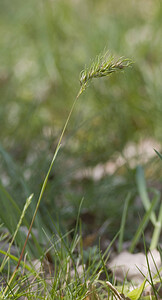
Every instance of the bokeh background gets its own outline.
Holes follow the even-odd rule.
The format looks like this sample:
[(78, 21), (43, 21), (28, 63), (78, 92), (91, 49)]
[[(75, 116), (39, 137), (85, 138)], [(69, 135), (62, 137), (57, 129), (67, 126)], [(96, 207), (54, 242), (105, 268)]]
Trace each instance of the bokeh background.
[[(94, 80), (85, 93), (80, 97), (65, 135), (62, 147), (59, 153), (54, 167), (50, 176), (48, 185), (42, 201), (35, 225), (40, 231), (38, 235), (42, 235), (42, 227), (48, 232), (53, 232), (54, 224), (58, 222), (63, 230), (71, 229), (75, 224), (78, 208), (82, 198), (84, 198), (81, 210), (83, 225), (88, 232), (92, 232), (101, 226), (106, 219), (110, 222), (106, 233), (111, 238), (119, 230), (124, 201), (129, 190), (133, 196), (128, 216), (128, 225), (134, 222), (134, 226), (128, 226), (125, 232), (127, 240), (135, 232), (138, 222), (137, 213), (142, 212), (142, 205), (136, 205), (137, 191), (135, 177), (137, 164), (141, 164), (145, 169), (145, 173), (150, 185), (160, 188), (161, 168), (158, 157), (154, 154), (153, 147), (160, 151), (162, 132), (162, 5), (160, 0), (123, 1), (115, 0), (30, 0), (26, 1), (16, 0), (0, 0), (0, 140), (1, 220), (7, 225), (2, 204), (5, 198), (6, 204), (10, 196), (21, 210), (29, 193), (34, 193), (33, 201), (26, 218), (30, 219), (37, 200), (43, 180), (46, 174), (60, 134), (72, 104), (79, 89), (79, 75), (82, 69), (87, 65), (100, 53), (107, 49), (116, 57), (127, 57), (133, 60), (133, 66), (124, 72), (116, 74), (107, 79)], [(14, 222), (17, 218), (15, 213), (14, 217), (7, 211), (6, 218), (11, 220), (10, 228), (12, 232)]]

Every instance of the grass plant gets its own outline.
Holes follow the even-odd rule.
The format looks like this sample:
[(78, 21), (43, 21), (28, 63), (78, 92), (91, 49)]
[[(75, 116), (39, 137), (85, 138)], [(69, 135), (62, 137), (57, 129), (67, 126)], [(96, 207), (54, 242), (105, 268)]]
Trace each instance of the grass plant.
[[(25, 271), (24, 274), (18, 273), (17, 276), (11, 286), (7, 286), (7, 290), (2, 294), (3, 288), (1, 285), (1, 299), (18, 299), (22, 297), (27, 297), (27, 299), (87, 299), (91, 298), (98, 299), (100, 293), (105, 296), (107, 292), (102, 290), (103, 282), (99, 282), (99, 276), (104, 270), (108, 252), (109, 252), (113, 241), (103, 255), (97, 248), (96, 259), (92, 260), (90, 264), (83, 266), (81, 261), (85, 259), (80, 255), (76, 259), (74, 251), (79, 250), (80, 254), (84, 252), (80, 248), (82, 237), (77, 235), (75, 237), (73, 241), (73, 245), (70, 245), (65, 238), (65, 236), (61, 236), (58, 230), (58, 236), (50, 241), (52, 246), (50, 250), (52, 254), (54, 270), (50, 270), (50, 265), (47, 264), (47, 268), (45, 271), (44, 265), (45, 261), (41, 257), (35, 264), (34, 262), (29, 265), (29, 260), (27, 259), (26, 265), (23, 266)], [(36, 263), (37, 263), (40, 267), (36, 267)], [(10, 258), (13, 259), (12, 255)]]
[[(80, 80), (80, 84), (81, 86), (78, 94), (76, 97), (66, 121), (61, 134), (49, 168), (46, 176), (43, 183), (35, 210), (33, 216), (28, 232), (27, 236), (24, 243), (17, 265), (8, 282), (6, 287), (2, 293), (2, 296), (4, 299), (10, 295), (7, 294), (13, 291), (12, 283), (15, 278), (21, 263), (27, 243), (39, 208), (42, 197), (45, 191), (49, 176), (55, 161), (57, 155), (60, 148), (63, 137), (68, 124), (77, 101), (79, 97), (86, 88), (89, 81), (90, 81), (94, 78), (99, 78), (107, 76), (117, 71), (122, 70), (127, 67), (131, 64), (130, 60), (122, 59), (114, 61), (114, 58), (106, 53), (102, 56), (98, 56), (92, 65), (87, 69), (87, 68), (81, 73)], [(74, 240), (70, 249), (66, 248), (66, 249), (69, 254), (68, 259), (66, 259), (66, 269), (70, 269), (67, 264), (70, 264), (70, 260), (72, 261), (75, 272), (75, 281), (77, 277), (77, 270), (73, 258), (72, 254), (74, 250), (76, 245), (76, 241)], [(28, 205), (32, 197), (29, 197), (23, 211), (18, 224), (12, 240), (12, 244), (13, 243), (23, 218)], [(5, 260), (7, 256), (9, 251), (8, 251), (4, 259)], [(4, 263), (2, 263), (2, 270), (4, 266)], [(59, 261), (60, 265), (61, 265), (61, 260)], [(65, 274), (68, 273), (63, 270)], [(63, 244), (64, 240), (62, 239)], [(69, 288), (71, 289), (71, 285)], [(73, 290), (73, 283), (72, 288)], [(10, 246), (9, 249), (10, 251)], [(76, 290), (75, 291), (76, 294)]]

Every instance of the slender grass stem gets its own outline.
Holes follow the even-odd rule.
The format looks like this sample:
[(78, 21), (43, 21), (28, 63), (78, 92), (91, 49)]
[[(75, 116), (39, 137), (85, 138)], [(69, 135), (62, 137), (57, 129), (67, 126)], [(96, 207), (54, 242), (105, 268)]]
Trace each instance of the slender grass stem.
[(120, 229), (119, 240), (118, 252), (120, 253), (122, 251), (123, 241), (124, 231), (126, 220), (128, 208), (131, 197), (131, 193), (129, 192), (125, 200), (123, 212), (122, 217)]
[(152, 237), (150, 248), (150, 250), (152, 250), (156, 248), (158, 244), (161, 231), (162, 225), (162, 205), (161, 203), (160, 208), (158, 219), (155, 225)]
[(8, 254), (10, 254), (11, 247), (14, 241), (20, 227), (23, 219), (27, 210), (29, 205), (30, 205), (33, 195), (33, 194), (28, 197), (24, 206), (24, 208), (20, 217), (19, 221), (17, 225), (17, 227), (15, 231), (11, 241), (9, 245), (8, 251), (7, 251), (3, 260), (0, 268), (0, 271), (1, 273), (6, 263), (6, 258), (8, 258)]
[[(141, 166), (138, 166), (137, 168), (136, 177), (137, 185), (139, 193), (140, 196), (144, 207), (146, 211), (148, 211), (150, 207), (150, 201), (147, 190), (146, 182), (143, 169)], [(155, 226), (156, 222), (156, 216), (154, 212), (155, 211), (152, 211), (150, 217), (150, 219), (153, 225)]]
[(132, 252), (133, 252), (134, 249), (141, 236), (144, 231), (145, 227), (146, 227), (151, 215), (151, 214), (155, 207), (158, 201), (158, 195), (155, 195), (150, 205), (150, 207), (145, 214), (141, 222), (140, 223), (135, 235), (134, 236), (133, 241), (132, 239), (131, 245), (129, 251)]

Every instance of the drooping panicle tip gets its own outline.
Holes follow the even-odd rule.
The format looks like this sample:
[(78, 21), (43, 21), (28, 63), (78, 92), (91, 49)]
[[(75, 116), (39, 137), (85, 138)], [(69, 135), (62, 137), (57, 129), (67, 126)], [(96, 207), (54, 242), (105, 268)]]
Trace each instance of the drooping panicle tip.
[(113, 73), (117, 71), (121, 71), (127, 67), (128, 67), (134, 63), (129, 59), (124, 59), (123, 57), (119, 59), (115, 59), (112, 55), (110, 55), (108, 51), (101, 55), (101, 54), (97, 56), (90, 66), (87, 68), (86, 66), (85, 68), (80, 74), (80, 83), (81, 87), (79, 92), (78, 95), (80, 96), (81, 93), (85, 90), (87, 86), (89, 81), (90, 81), (94, 78), (106, 77)]

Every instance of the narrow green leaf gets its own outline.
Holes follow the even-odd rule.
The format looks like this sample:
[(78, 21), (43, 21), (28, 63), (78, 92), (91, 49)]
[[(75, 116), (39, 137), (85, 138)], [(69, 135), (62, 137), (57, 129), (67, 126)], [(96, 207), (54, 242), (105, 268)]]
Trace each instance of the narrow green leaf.
[(137, 288), (127, 294), (127, 297), (131, 299), (132, 300), (138, 300), (140, 297), (144, 289), (146, 281), (146, 277), (145, 279), (142, 284), (141, 284), (139, 288)]
[[(22, 212), (16, 202), (11, 196), (1, 183), (0, 184), (0, 219), (3, 223), (10, 233), (12, 235), (13, 235), (16, 229), (20, 217)], [(24, 239), (25, 239), (24, 232), (23, 234), (20, 230), (16, 238), (16, 243), (21, 247), (22, 247)], [(34, 246), (38, 251), (41, 255), (42, 253), (42, 251), (37, 240), (32, 232), (31, 231), (31, 235), (34, 242)], [(24, 216), (23, 224), (28, 228), (29, 228), (29, 225), (25, 217)], [(27, 250), (31, 253), (31, 250), (29, 246)], [(6, 216), (10, 216), (8, 217), (6, 219)]]
[[(0, 253), (8, 257), (13, 260), (13, 261), (17, 263), (18, 262), (18, 258), (15, 256), (7, 252), (0, 249)], [(24, 266), (26, 270), (31, 271), (32, 271), (32, 268), (26, 264), (22, 261), (21, 264), (23, 267), (24, 269)]]
[[(142, 166), (138, 166), (137, 168), (136, 177), (137, 186), (139, 194), (141, 198), (141, 200), (146, 211), (148, 211), (150, 207), (150, 200), (147, 192), (147, 188), (144, 174), (144, 170), (143, 170)], [(155, 226), (156, 222), (156, 217), (154, 212), (152, 211), (150, 215), (150, 219), (154, 226)]]
[(121, 223), (120, 227), (119, 240), (118, 252), (121, 252), (122, 251), (122, 247), (123, 241), (124, 231), (126, 220), (127, 213), (129, 204), (131, 197), (131, 193), (128, 193), (127, 197), (126, 197), (123, 211)]
[(158, 151), (154, 149), (154, 150), (161, 160), (162, 160), (162, 156)]
[[(162, 204), (161, 204), (159, 209), (159, 213), (155, 227), (153, 232), (150, 248), (150, 250), (152, 250), (156, 248), (157, 248), (157, 247), (159, 240), (161, 232), (162, 224)], [(159, 199), (160, 197), (160, 191), (159, 193)]]
[(131, 252), (133, 252), (134, 249), (142, 234), (150, 218), (150, 216), (155, 207), (157, 203), (159, 198), (158, 199), (158, 195), (154, 195), (156, 196), (154, 197), (149, 209), (144, 216), (141, 222), (140, 223), (135, 235), (132, 241), (131, 246), (129, 250)]

